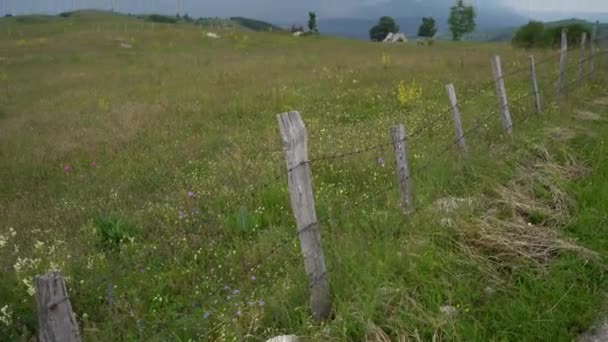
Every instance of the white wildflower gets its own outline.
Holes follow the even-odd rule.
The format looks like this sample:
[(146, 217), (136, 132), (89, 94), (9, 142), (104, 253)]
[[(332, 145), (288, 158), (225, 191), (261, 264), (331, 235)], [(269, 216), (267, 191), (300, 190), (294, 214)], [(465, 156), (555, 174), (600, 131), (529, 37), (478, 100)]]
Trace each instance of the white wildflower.
[(10, 326), (12, 323), (12, 316), (13, 312), (10, 309), (8, 305), (6, 305), (1, 308), (0, 309), (0, 321), (3, 325)]

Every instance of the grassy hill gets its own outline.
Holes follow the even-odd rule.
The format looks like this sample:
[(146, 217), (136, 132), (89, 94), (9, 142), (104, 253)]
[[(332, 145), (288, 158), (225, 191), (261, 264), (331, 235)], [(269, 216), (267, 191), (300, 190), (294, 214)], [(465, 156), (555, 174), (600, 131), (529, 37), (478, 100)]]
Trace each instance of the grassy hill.
[[(503, 42), (511, 41), (515, 34), (518, 29), (517, 27), (508, 28), (497, 30), (493, 30), (474, 34), (472, 38), (475, 40)], [(584, 20), (576, 19), (570, 19), (566, 20), (563, 20), (547, 22), (546, 27), (566, 26), (570, 24), (580, 23), (587, 26), (592, 27), (595, 23)], [(608, 39), (608, 23), (601, 23), (598, 27), (598, 39), (603, 41)]]
[[(206, 37), (207, 28), (186, 23), (160, 24), (125, 16), (91, 13), (71, 17), (0, 18), (0, 337), (7, 340), (34, 340), (37, 329), (33, 276), (58, 269), (66, 276), (71, 301), (84, 341), (146, 340), (261, 341), (278, 334), (296, 334), (312, 341), (460, 340), (465, 341), (572, 340), (596, 319), (608, 287), (604, 264), (608, 244), (606, 219), (606, 101), (593, 101), (608, 94), (606, 59), (599, 60), (594, 79), (572, 88), (559, 107), (554, 101), (558, 58), (550, 51), (523, 51), (505, 44), (437, 42), (434, 46), (377, 44), (324, 37), (301, 38), (277, 32), (256, 32), (237, 26), (211, 26), (221, 39)], [(299, 109), (307, 127), (315, 198), (331, 289), (333, 318), (322, 324), (313, 321), (309, 311), (308, 284), (290, 205), (276, 114)], [(408, 147), (416, 211), (405, 216), (399, 206), (389, 128), (402, 122), (409, 132)], [(515, 133), (512, 139), (503, 135), (489, 60), (494, 53), (502, 56)], [(444, 85), (451, 82), (456, 84), (469, 153), (464, 160), (453, 143), (453, 127)], [(527, 64), (530, 52), (536, 54), (544, 111), (534, 115)], [(572, 57), (566, 80), (573, 80), (578, 70)]]

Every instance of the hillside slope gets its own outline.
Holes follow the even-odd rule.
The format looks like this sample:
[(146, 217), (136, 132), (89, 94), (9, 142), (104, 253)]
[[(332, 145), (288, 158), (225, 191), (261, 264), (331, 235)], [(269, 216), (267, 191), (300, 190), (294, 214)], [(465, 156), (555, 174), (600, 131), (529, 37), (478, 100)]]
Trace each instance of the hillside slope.
[[(125, 16), (72, 17), (33, 21), (16, 18), (0, 19), (0, 199), (0, 337), (12, 341), (36, 339), (38, 328), (33, 277), (55, 269), (66, 277), (69, 298), (84, 341), (195, 340), (206, 341), (263, 340), (287, 332), (312, 341), (435, 341), (571, 340), (595, 321), (608, 287), (604, 258), (608, 251), (605, 148), (608, 108), (608, 75), (605, 66), (608, 55), (596, 56), (597, 73), (578, 82), (576, 58), (569, 58), (566, 92), (559, 103), (554, 100), (559, 59), (553, 50), (524, 51), (505, 44), (437, 42), (434, 46), (393, 45), (327, 37), (302, 37), (216, 25), (217, 39), (205, 35), (211, 29), (186, 23), (160, 24)], [(297, 232), (289, 194), (287, 171), (276, 114), (298, 109), (307, 128), (307, 159), (295, 167), (310, 167), (317, 222)], [(327, 271), (311, 280), (303, 267), (300, 237), (319, 226)], [(394, 145), (406, 144), (414, 207), (405, 215), (397, 183)], [(506, 136), (489, 60), (495, 53), (501, 56), (514, 136)], [(321, 324), (311, 317), (310, 289), (319, 279), (329, 279), (332, 318)], [(543, 112), (536, 114), (530, 86), (528, 55), (535, 54)], [(463, 133), (457, 140), (445, 84), (455, 83)], [(393, 142), (389, 131), (396, 124), (404, 124), (408, 138)]]

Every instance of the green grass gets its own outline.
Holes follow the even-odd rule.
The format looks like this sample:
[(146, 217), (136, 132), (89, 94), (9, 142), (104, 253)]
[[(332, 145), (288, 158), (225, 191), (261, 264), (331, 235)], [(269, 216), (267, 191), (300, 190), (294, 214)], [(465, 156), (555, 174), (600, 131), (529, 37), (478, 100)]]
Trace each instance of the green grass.
[[(204, 37), (208, 29), (186, 24), (165, 25), (89, 11), (64, 18), (0, 19), (0, 309), (6, 307), (0, 326), (2, 340), (31, 339), (37, 330), (35, 303), (30, 287), (34, 275), (58, 268), (68, 279), (69, 295), (85, 340), (260, 340), (287, 332), (314, 340), (381, 340), (384, 334), (392, 339), (485, 341), (570, 340), (594, 321), (603, 303), (606, 285), (601, 261), (563, 250), (540, 262), (479, 245), (480, 218), (496, 217), (506, 222), (525, 216), (540, 231), (549, 231), (596, 252), (602, 261), (608, 247), (601, 233), (605, 228), (605, 124), (571, 119), (575, 108), (586, 108), (585, 99), (606, 95), (606, 74), (600, 67), (594, 80), (580, 87), (559, 107), (552, 102), (558, 58), (537, 67), (546, 111), (535, 118), (531, 99), (512, 104), (515, 141), (502, 137), (497, 107), (491, 76), (490, 55), (500, 53), (506, 73), (526, 66), (529, 51), (517, 50), (507, 45), (441, 42), (431, 47), (377, 44), (328, 38), (301, 39), (282, 33), (262, 33), (236, 29), (218, 29), (219, 40)], [(290, 207), (275, 114), (299, 109), (308, 128), (311, 159), (388, 142), (388, 127), (403, 122), (414, 137), (408, 142), (418, 211), (408, 217), (399, 213), (391, 146), (347, 158), (313, 163), (314, 189), (331, 285), (334, 319), (321, 324), (312, 321), (308, 306), (308, 287)], [(516, 171), (541, 160), (533, 147), (544, 146), (555, 159), (553, 165), (566, 165), (571, 157), (592, 169), (582, 180), (546, 176), (575, 201), (564, 219), (553, 210), (515, 213), (510, 203), (500, 203), (499, 186), (527, 180), (522, 189), (534, 189), (541, 209), (555, 202), (556, 188), (545, 188)], [(466, 131), (476, 126), (478, 117), (487, 118), (487, 124), (467, 138), (471, 153), (465, 164), (455, 148), (442, 152), (453, 135), (444, 84), (454, 81), (460, 99), (475, 97), (461, 106)], [(432, 203), (447, 196), (471, 198), (475, 204), (456, 214), (441, 214)], [(506, 79), (511, 100), (529, 92), (529, 78), (525, 71)], [(397, 86), (402, 82), (409, 89), (420, 88), (422, 94), (400, 103)], [(551, 127), (575, 128), (576, 139), (558, 140), (551, 133)], [(439, 311), (444, 304), (458, 307), (458, 315), (448, 317)], [(438, 122), (431, 131), (416, 134), (430, 122)], [(534, 51), (538, 61), (550, 55), (550, 51)], [(605, 115), (607, 108), (597, 104), (589, 109)], [(441, 226), (441, 219), (450, 217), (455, 225)], [(572, 57), (569, 80), (577, 71)]]

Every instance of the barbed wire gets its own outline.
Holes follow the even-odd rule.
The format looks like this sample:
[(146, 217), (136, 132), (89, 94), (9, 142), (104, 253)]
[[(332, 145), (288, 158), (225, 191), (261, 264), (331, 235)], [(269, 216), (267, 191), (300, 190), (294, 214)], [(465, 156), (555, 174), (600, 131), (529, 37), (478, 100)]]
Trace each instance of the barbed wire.
[[(430, 201), (425, 204), (421, 206), (414, 206), (408, 213), (409, 216), (416, 212), (422, 211), (435, 203), (436, 202)], [(524, 95), (511, 102), (513, 103), (517, 103), (525, 99), (534, 95), (534, 93)], [(525, 123), (531, 118), (541, 118), (537, 115), (528, 115), (521, 121), (518, 123), (521, 124)], [(465, 134), (459, 138), (455, 140), (454, 143), (447, 146), (445, 150), (449, 150), (462, 139), (464, 138)], [(431, 164), (427, 162), (427, 164), (412, 173), (416, 175), (419, 174)], [(386, 191), (394, 188), (394, 184), (390, 186), (382, 189), (377, 193), (386, 193)], [(349, 214), (362, 203), (358, 203), (352, 206), (352, 210), (345, 213)], [(567, 83), (566, 88), (570, 87), (578, 82), (578, 80)], [(468, 132), (476, 131), (480, 128), (479, 124)], [(594, 73), (590, 72), (585, 75), (582, 79), (586, 79)], [(377, 196), (367, 197), (365, 201), (369, 201), (376, 198)], [(494, 139), (490, 141), (490, 146), (499, 139)], [(489, 118), (491, 114), (497, 114), (498, 112), (493, 113), (489, 114), (485, 118)], [(330, 273), (330, 269), (322, 276), (325, 276)], [(414, 178), (411, 174), (405, 179)], [(495, 136), (501, 139), (501, 133)], [(312, 288), (315, 284), (313, 283), (308, 286)], [(510, 127), (505, 128), (512, 128), (514, 124), (511, 124)], [(435, 161), (441, 158), (434, 158), (434, 162)], [(443, 186), (443, 190), (445, 193), (446, 188)], [(318, 279), (321, 280), (326, 280), (324, 279)]]
[[(493, 116), (498, 114), (508, 106), (513, 106), (528, 98), (535, 96), (536, 92), (532, 91), (517, 98), (500, 107), (499, 110), (493, 110), (484, 115), (482, 120), (478, 120), (476, 125), (466, 131), (459, 137), (448, 144), (443, 148), (441, 153), (426, 161), (423, 165), (412, 170), (407, 179), (418, 177), (425, 170), (437, 161), (442, 159), (444, 154), (453, 148), (467, 137), (478, 132), (481, 127), (488, 124), (488, 120)], [(372, 195), (357, 200), (351, 204), (349, 202), (349, 210), (343, 211), (344, 207), (339, 211), (343, 215), (349, 215), (355, 210), (359, 209), (364, 202), (373, 202), (379, 195), (386, 194), (395, 187), (392, 183), (390, 185), (381, 189)], [(290, 237), (277, 244), (267, 253), (256, 261), (254, 266), (248, 267), (248, 270), (258, 269), (273, 255), (292, 241), (294, 237)], [(318, 282), (326, 279), (328, 274), (334, 271), (340, 263), (338, 258), (334, 258), (332, 261), (333, 266), (326, 269), (327, 270), (316, 279), (312, 279), (308, 286), (311, 288)], [(308, 226), (299, 230), (295, 236), (298, 236), (309, 229), (323, 223), (331, 223), (331, 218), (321, 218)], [(293, 171), (297, 168), (315, 161), (326, 160), (330, 160), (326, 157), (325, 159), (319, 158), (312, 160), (302, 162), (276, 177), (278, 178), (283, 177)], [(567, 89), (580, 82), (592, 76), (594, 72), (590, 72), (564, 85), (562, 89)], [(348, 155), (353, 155), (357, 153), (362, 153), (371, 150), (377, 146), (390, 146), (393, 142), (384, 144), (371, 146), (361, 150), (348, 152)], [(424, 210), (429, 206), (435, 204), (432, 200), (421, 206), (414, 206), (410, 214)], [(203, 337), (209, 336), (228, 324), (227, 320), (207, 332)], [(522, 124), (527, 122), (531, 118), (541, 116), (535, 115), (527, 115), (517, 124)], [(504, 134), (498, 134), (490, 141), (489, 145), (492, 146), (495, 140), (502, 138)], [(326, 244), (326, 248), (336, 256), (338, 255), (330, 246)], [(217, 296), (223, 288), (222, 286), (210, 297)], [(608, 53), (608, 52), (596, 53), (596, 57)], [(446, 192), (445, 185), (441, 191)], [(584, 62), (582, 59), (576, 66)], [(513, 122), (510, 127), (505, 127), (508, 129), (512, 128)], [(244, 267), (243, 271), (247, 271)]]

